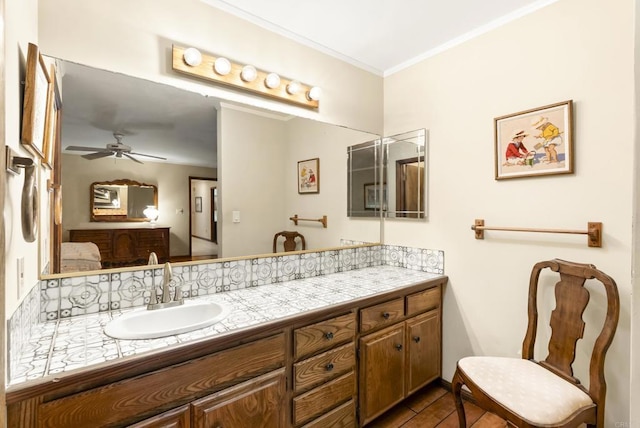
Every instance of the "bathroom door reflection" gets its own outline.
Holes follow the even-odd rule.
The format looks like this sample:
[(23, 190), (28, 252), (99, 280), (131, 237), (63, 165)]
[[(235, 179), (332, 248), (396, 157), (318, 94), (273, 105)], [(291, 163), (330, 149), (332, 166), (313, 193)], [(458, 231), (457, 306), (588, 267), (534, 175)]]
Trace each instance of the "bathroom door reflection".
[(419, 218), (419, 213), (424, 213), (425, 209), (422, 189), (424, 189), (424, 161), (416, 158), (396, 160), (396, 201), (397, 217), (414, 218)]

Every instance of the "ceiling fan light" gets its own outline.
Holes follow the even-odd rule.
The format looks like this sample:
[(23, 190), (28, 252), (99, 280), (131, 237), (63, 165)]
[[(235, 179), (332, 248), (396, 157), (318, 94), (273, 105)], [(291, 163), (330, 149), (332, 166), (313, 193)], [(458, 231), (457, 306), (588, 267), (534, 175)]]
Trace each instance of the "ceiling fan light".
[(253, 81), (257, 78), (257, 70), (254, 66), (250, 65), (246, 65), (242, 68), (241, 73), (241, 79), (246, 82), (249, 83)]
[(274, 89), (280, 86), (280, 78), (278, 74), (274, 73), (269, 73), (266, 77), (264, 82), (266, 87), (270, 89)]
[(287, 85), (286, 89), (287, 93), (291, 95), (295, 95), (299, 93), (301, 89), (301, 85), (300, 82), (296, 81), (292, 81)]
[(214, 65), (214, 69), (216, 73), (222, 76), (224, 76), (230, 73), (231, 69), (231, 65), (230, 61), (226, 58), (222, 57), (220, 57), (215, 60)]
[(190, 66), (195, 67), (201, 64), (202, 60), (202, 56), (199, 50), (195, 48), (187, 48), (183, 54), (183, 58), (186, 64)]

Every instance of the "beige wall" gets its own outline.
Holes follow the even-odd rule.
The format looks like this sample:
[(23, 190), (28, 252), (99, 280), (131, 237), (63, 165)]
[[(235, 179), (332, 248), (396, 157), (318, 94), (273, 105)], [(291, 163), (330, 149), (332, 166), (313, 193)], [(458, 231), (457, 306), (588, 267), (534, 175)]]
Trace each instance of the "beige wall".
[[(25, 77), (25, 67), (28, 43), (38, 41), (37, 14), (38, 2), (34, 0), (5, 2), (5, 85), (5, 131), (4, 142), (21, 156), (32, 157), (20, 144), (22, 103), (22, 87), (20, 83)], [(20, 216), (21, 191), (24, 180), (24, 173), (17, 176), (7, 175), (3, 217), (5, 237), (5, 280), (6, 318), (10, 317), (21, 299), (37, 281), (39, 272), (38, 242), (26, 243), (22, 236)], [(25, 291), (18, 297), (17, 260), (23, 257), (25, 265), (33, 267), (25, 270)], [(46, 174), (40, 174), (40, 190), (46, 179)]]
[[(285, 193), (281, 190), (285, 179), (284, 172), (280, 166), (285, 155), (286, 147), (284, 128), (284, 121), (222, 106), (218, 112), (219, 145), (218, 149), (219, 169), (219, 185), (218, 189), (219, 209), (219, 256), (224, 257), (271, 253), (273, 234), (281, 229), (286, 214), (284, 205)], [(237, 210), (240, 215), (240, 223), (233, 223), (232, 213)]]
[[(528, 276), (534, 262), (554, 258), (593, 263), (617, 280), (622, 304), (619, 327), (607, 359), (608, 392), (606, 426), (629, 421), (631, 277), (632, 200), (634, 177), (634, 150), (633, 1), (563, 0), (385, 78), (385, 135), (425, 126), (429, 131), (428, 165), (429, 183), (429, 219), (423, 222), (385, 221), (385, 243), (441, 248), (445, 253), (445, 271), (450, 277), (444, 303), (444, 379), (451, 380), (457, 359), (469, 354), (518, 356), (525, 330)], [(494, 150), (493, 118), (569, 99), (575, 102), (575, 173), (571, 175), (494, 181)], [(476, 218), (485, 218), (486, 225), (586, 229), (587, 221), (602, 221), (605, 227), (603, 248), (587, 248), (585, 236), (575, 236), (486, 232), (485, 240), (475, 240), (470, 227)], [(577, 358), (580, 374), (585, 370), (586, 355), (581, 351)], [(587, 322), (599, 318), (600, 312), (585, 314)], [(586, 342), (594, 339), (588, 331)]]

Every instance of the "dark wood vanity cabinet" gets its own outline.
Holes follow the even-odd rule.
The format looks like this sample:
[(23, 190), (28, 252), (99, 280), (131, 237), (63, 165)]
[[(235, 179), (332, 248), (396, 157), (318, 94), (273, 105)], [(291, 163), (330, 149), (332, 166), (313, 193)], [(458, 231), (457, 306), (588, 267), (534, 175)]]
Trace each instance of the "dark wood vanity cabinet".
[(100, 252), (102, 268), (119, 267), (143, 264), (147, 262), (151, 252), (155, 252), (161, 264), (170, 260), (170, 227), (145, 227), (143, 228), (84, 229), (76, 229), (70, 230), (70, 242), (94, 242), (98, 247)]
[(41, 426), (70, 427), (88, 426), (181, 427), (240, 427), (291, 428), (362, 427), (423, 386), (441, 377), (441, 295), (446, 276), (396, 290), (275, 321), (211, 339), (104, 364), (96, 369), (64, 374), (56, 378), (17, 388), (9, 388), (7, 398), (9, 426), (32, 428)]
[(417, 293), (411, 294), (402, 299), (395, 299), (360, 310), (361, 330), (365, 333), (360, 336), (360, 381), (359, 388), (360, 410), (360, 424), (365, 425), (425, 385), (441, 376), (441, 290), (439, 286)]

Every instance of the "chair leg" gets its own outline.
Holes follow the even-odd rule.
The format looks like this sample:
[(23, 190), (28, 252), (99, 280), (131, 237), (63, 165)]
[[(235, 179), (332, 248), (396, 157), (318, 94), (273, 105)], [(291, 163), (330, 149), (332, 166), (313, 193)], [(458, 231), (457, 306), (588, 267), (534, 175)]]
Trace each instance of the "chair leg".
[(456, 371), (452, 380), (452, 392), (454, 396), (454, 400), (459, 421), (459, 427), (466, 428), (466, 417), (461, 394), (461, 388), (464, 383), (462, 379), (457, 370)]

